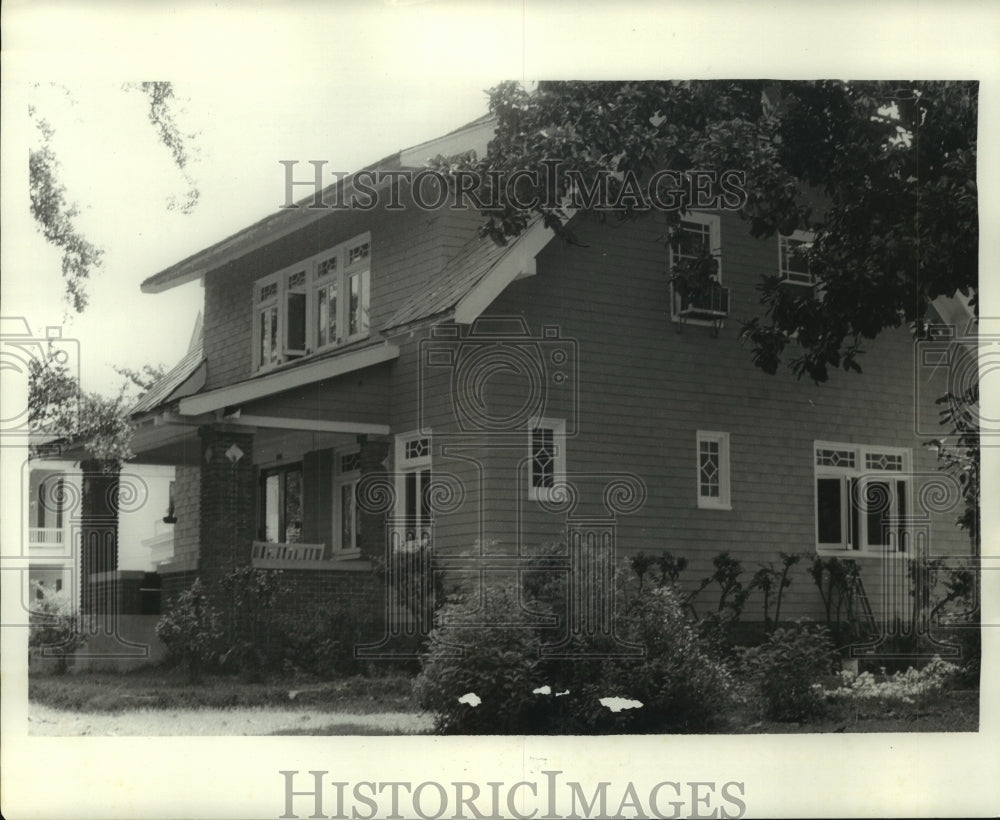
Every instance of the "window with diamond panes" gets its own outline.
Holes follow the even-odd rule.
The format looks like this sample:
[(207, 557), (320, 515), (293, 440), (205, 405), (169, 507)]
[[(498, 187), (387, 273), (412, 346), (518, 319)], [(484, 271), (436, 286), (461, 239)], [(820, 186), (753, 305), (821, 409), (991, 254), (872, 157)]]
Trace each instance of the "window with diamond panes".
[(565, 478), (565, 424), (563, 420), (555, 419), (539, 419), (533, 421), (530, 428), (528, 458), (528, 478), (529, 500), (544, 500)]
[(410, 436), (398, 437), (396, 450), (400, 477), (397, 486), (397, 515), (402, 525), (401, 539), (403, 548), (411, 551), (432, 544), (430, 490), (432, 477), (431, 462), (431, 442), (428, 436)]
[(704, 508), (730, 509), (729, 463), (729, 433), (706, 431), (698, 431), (696, 435), (697, 453), (697, 492), (698, 506)]

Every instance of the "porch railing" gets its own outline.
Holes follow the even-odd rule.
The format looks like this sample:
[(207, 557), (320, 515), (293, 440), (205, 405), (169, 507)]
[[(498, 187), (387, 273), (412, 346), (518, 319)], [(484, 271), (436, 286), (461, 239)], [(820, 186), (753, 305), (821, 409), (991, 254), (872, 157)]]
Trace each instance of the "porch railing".
[(317, 561), (322, 560), (325, 548), (323, 544), (287, 543), (253, 542), (252, 549), (252, 559), (277, 560), (294, 562), (301, 561)]
[(43, 551), (50, 550), (59, 550), (63, 546), (64, 540), (64, 534), (62, 529), (58, 528), (29, 528), (29, 548)]

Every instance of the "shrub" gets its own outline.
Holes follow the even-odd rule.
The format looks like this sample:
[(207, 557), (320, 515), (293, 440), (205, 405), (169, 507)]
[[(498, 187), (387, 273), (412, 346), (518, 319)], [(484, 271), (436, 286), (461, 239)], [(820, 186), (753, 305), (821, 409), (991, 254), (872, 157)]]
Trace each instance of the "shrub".
[[(623, 657), (619, 648), (577, 638), (564, 648), (563, 657), (546, 656), (541, 652), (543, 645), (557, 643), (566, 630), (541, 624), (544, 618), (555, 618), (562, 610), (542, 600), (528, 599), (527, 612), (514, 588), (490, 588), (483, 607), (478, 599), (460, 600), (443, 608), (442, 625), (432, 633), (429, 652), (415, 686), (421, 706), (436, 714), (435, 730), (442, 733), (482, 733), (573, 734), (577, 733), (695, 731), (708, 727), (725, 707), (730, 691), (729, 677), (723, 665), (705, 652), (674, 588), (667, 586), (618, 595), (619, 608), (616, 632), (624, 641), (642, 645), (647, 650), (643, 657)], [(615, 712), (600, 702), (609, 697), (641, 702), (641, 707)], [(459, 630), (446, 624), (468, 622), (476, 618), (480, 626)]]
[(710, 728), (722, 714), (731, 698), (732, 687), (729, 673), (724, 664), (707, 650), (685, 612), (683, 599), (671, 585), (644, 591), (633, 600), (616, 624), (622, 640), (644, 647), (646, 655), (640, 659), (616, 658), (605, 661), (596, 688), (602, 689), (604, 695), (618, 696), (641, 702), (643, 707), (616, 713), (602, 710), (596, 728), (602, 731), (654, 732), (695, 732)]
[(235, 569), (221, 579), (217, 594), (223, 613), (224, 650), (221, 657), (223, 667), (239, 672), (249, 682), (261, 682), (266, 676), (266, 672), (278, 663), (286, 645), (285, 624), (276, 617), (276, 609), (279, 598), (287, 592), (281, 581), (281, 571), (261, 570), (246, 566)]
[(761, 709), (764, 717), (781, 721), (798, 721), (819, 713), (822, 709), (822, 686), (819, 678), (831, 672), (835, 649), (828, 631), (823, 627), (797, 621), (795, 627), (775, 629), (762, 645), (741, 650), (741, 671)]
[(220, 613), (212, 604), (201, 583), (200, 579), (196, 579), (190, 588), (180, 593), (165, 614), (157, 621), (156, 632), (165, 645), (171, 658), (186, 665), (191, 682), (197, 682), (204, 666), (217, 656), (223, 634)]
[(363, 671), (363, 665), (355, 656), (354, 649), (365, 637), (366, 624), (355, 608), (344, 604), (339, 604), (317, 613), (304, 626), (288, 627), (285, 650), (285, 659), (293, 667), (325, 679), (357, 674)]
[(68, 667), (67, 658), (86, 642), (86, 637), (80, 630), (71, 599), (67, 592), (50, 589), (39, 582), (33, 582), (32, 589), (35, 594), (35, 602), (29, 614), (29, 647), (42, 649), (43, 653), (57, 657), (56, 674), (64, 674)]

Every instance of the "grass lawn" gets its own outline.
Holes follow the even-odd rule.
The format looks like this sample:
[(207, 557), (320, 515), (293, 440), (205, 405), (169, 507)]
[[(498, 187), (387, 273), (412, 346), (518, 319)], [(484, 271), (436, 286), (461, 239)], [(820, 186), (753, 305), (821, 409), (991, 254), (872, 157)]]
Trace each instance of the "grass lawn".
[(304, 709), (359, 714), (386, 712), (420, 712), (411, 693), (411, 678), (400, 673), (378, 677), (351, 677), (333, 681), (323, 681), (308, 677), (278, 678), (262, 683), (248, 683), (234, 676), (206, 675), (197, 685), (190, 684), (183, 670), (149, 667), (126, 673), (87, 673), (60, 675), (29, 675), (29, 701), (57, 709), (91, 713), (115, 713), (140, 709), (163, 709), (278, 708), (286, 710)]
[[(249, 683), (232, 676), (206, 675), (198, 685), (191, 685), (182, 670), (151, 667), (128, 673), (87, 673), (63, 675), (30, 675), (29, 698), (41, 724), (52, 723), (57, 709), (66, 723), (66, 713), (76, 713), (65, 733), (96, 734), (230, 734), (344, 735), (423, 733), (430, 730), (430, 716), (422, 713), (412, 694), (411, 677), (399, 673), (367, 677), (356, 676), (327, 682), (303, 676), (276, 679), (263, 683)], [(950, 691), (921, 704), (834, 706), (825, 717), (795, 723), (763, 721), (751, 713), (733, 713), (716, 731), (722, 734), (872, 732), (976, 732), (979, 726), (979, 693), (975, 690)], [(118, 723), (100, 722), (100, 717), (118, 716)]]

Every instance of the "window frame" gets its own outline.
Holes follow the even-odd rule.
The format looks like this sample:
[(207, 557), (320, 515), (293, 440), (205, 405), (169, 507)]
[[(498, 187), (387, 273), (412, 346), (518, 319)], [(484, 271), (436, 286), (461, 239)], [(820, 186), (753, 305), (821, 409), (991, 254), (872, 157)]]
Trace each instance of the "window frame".
[[(566, 482), (566, 423), (564, 419), (549, 417), (533, 417), (528, 423), (527, 459), (528, 477), (528, 500), (533, 501), (551, 501), (555, 488)], [(552, 486), (539, 486), (535, 484), (536, 451), (535, 446), (535, 433), (540, 430), (551, 430), (553, 450), (552, 467)]]
[[(394, 441), (394, 459), (396, 479), (396, 501), (395, 516), (398, 521), (407, 521), (407, 490), (408, 476), (414, 473), (414, 499), (415, 525), (414, 536), (412, 540), (403, 537), (401, 546), (405, 551), (412, 552), (423, 546), (432, 546), (434, 533), (430, 533), (430, 544), (426, 544), (423, 537), (416, 538), (417, 531), (424, 529), (433, 524), (433, 517), (428, 505), (425, 511), (425, 505), (428, 488), (433, 479), (433, 439), (431, 430), (423, 429), (397, 434)], [(407, 444), (422, 439), (426, 439), (426, 450), (424, 454), (410, 457), (406, 455)]]
[[(258, 512), (258, 540), (268, 543), (276, 543), (287, 544), (302, 543), (302, 534), (304, 526), (305, 476), (303, 461), (297, 461), (259, 467)], [(287, 473), (299, 472), (299, 541), (287, 541), (288, 525), (286, 518), (286, 491)], [(281, 541), (270, 541), (267, 536), (267, 478), (272, 475), (280, 475), (278, 506), (278, 530), (282, 537)]]
[[(721, 231), (721, 218), (719, 214), (697, 211), (689, 211), (681, 217), (680, 223), (688, 222), (709, 227), (709, 246), (710, 255), (717, 261), (717, 280), (720, 287), (725, 287), (723, 275)], [(672, 323), (680, 323), (683, 317), (685, 324), (712, 326), (715, 322), (711, 319), (680, 316), (680, 297), (671, 281), (669, 289), (670, 313)], [(675, 254), (673, 243), (668, 243), (668, 275), (673, 273), (675, 262)]]
[[(364, 232), (318, 253), (256, 279), (253, 286), (252, 364), (254, 374), (270, 371), (315, 354), (344, 346), (369, 337), (371, 333), (370, 313), (371, 307), (371, 260), (372, 244), (370, 232)], [(332, 285), (336, 285), (336, 337), (321, 344), (319, 292)], [(293, 329), (290, 319), (291, 295), (304, 293), (304, 348), (291, 348), (289, 335)], [(276, 307), (276, 348), (269, 361), (265, 361), (262, 314)], [(352, 334), (349, 329), (355, 312), (351, 303), (350, 288), (353, 280), (358, 281), (358, 300), (357, 329)], [(320, 266), (332, 259), (336, 261), (332, 272), (319, 276)], [(306, 272), (303, 284), (290, 285), (288, 279), (301, 271)], [(261, 291), (275, 283), (277, 292), (262, 299)], [(349, 262), (350, 254), (358, 248), (366, 248), (354, 262)]]
[[(905, 556), (912, 554), (909, 543), (911, 536), (905, 519), (912, 507), (912, 449), (879, 445), (867, 445), (816, 440), (812, 446), (814, 539), (817, 554), (835, 556), (840, 555), (880, 557), (888, 550), (891, 554)], [(890, 488), (890, 505), (885, 514), (890, 521), (897, 520), (900, 524), (895, 531), (895, 549), (887, 549), (893, 545), (892, 532), (887, 542), (872, 542), (869, 537), (871, 515), (867, 487), (876, 482), (887, 482)], [(820, 541), (820, 504), (819, 481), (839, 479), (840, 531), (840, 541)], [(819, 464), (819, 450), (850, 451), (854, 457), (853, 466)], [(898, 469), (869, 467), (869, 457), (876, 454), (898, 459)]]
[[(356, 557), (362, 553), (358, 540), (360, 517), (356, 499), (357, 487), (361, 477), (360, 463), (355, 469), (343, 471), (343, 458), (360, 454), (360, 447), (354, 446), (334, 450), (333, 479), (333, 499), (331, 546), (332, 556), (335, 560)], [(344, 544), (344, 525), (343, 491), (345, 487), (352, 487), (355, 495), (354, 518), (352, 529), (352, 544)]]
[[(731, 492), (730, 433), (722, 431), (696, 430), (696, 461), (696, 491), (697, 505), (699, 509), (732, 510)], [(703, 494), (702, 469), (702, 443), (714, 443), (718, 445), (718, 478), (719, 492), (718, 496), (707, 495)]]
[(812, 270), (808, 271), (808, 281), (789, 278), (786, 265), (787, 251), (787, 245), (788, 241), (799, 242), (806, 244), (811, 243), (815, 240), (815, 233), (811, 231), (795, 230), (789, 235), (778, 234), (778, 275), (780, 283), (811, 288), (816, 285), (816, 278)]

